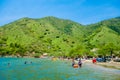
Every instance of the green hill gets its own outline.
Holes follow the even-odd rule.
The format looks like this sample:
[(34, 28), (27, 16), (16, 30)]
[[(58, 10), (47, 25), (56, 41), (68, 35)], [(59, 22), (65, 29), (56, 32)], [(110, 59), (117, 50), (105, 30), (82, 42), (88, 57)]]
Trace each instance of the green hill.
[(95, 48), (99, 48), (102, 46), (104, 46), (110, 43), (112, 43), (119, 48), (120, 44), (120, 19), (119, 17), (107, 20), (102, 21), (98, 23), (85, 26), (78, 23), (74, 22), (70, 20), (60, 19), (55, 17), (49, 16), (51, 17), (46, 17), (38, 19), (34, 19), (25, 17), (8, 24), (4, 25), (5, 26), (0, 27), (0, 54), (3, 55), (16, 55), (20, 54), (21, 56), (28, 55), (34, 56), (38, 56), (44, 53), (49, 53), (49, 55), (60, 56), (77, 56), (77, 55), (81, 56), (87, 53), (90, 53), (90, 49)]
[[(41, 53), (41, 54), (46, 52), (49, 53), (68, 52), (74, 47), (78, 44), (80, 43), (81, 37), (83, 37), (83, 35), (84, 34), (79, 34), (84, 32), (82, 30), (83, 26), (77, 23), (73, 22), (69, 20), (57, 19), (59, 18), (51, 17), (46, 17), (44, 18), (39, 19), (23, 18), (16, 21), (6, 25), (2, 27), (1, 28), (1, 38), (0, 43), (3, 44), (3, 42), (6, 46), (7, 47), (2, 46), (1, 51), (3, 51), (2, 54), (7, 54), (5, 53), (12, 54), (20, 53), (22, 54), (27, 52), (30, 53), (32, 52)], [(76, 38), (77, 36), (78, 40), (74, 38)], [(74, 29), (78, 28), (77, 29), (77, 30)], [(24, 50), (24, 51), (21, 50), (25, 49)], [(80, 35), (80, 37), (78, 36)], [(79, 35), (76, 35), (77, 34)], [(19, 47), (16, 47), (17, 46)]]

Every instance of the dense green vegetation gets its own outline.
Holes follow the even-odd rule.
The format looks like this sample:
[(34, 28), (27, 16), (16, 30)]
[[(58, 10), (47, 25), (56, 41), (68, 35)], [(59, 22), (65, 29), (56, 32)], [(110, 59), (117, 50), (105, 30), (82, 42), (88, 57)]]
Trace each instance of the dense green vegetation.
[[(118, 17), (111, 19), (102, 21), (98, 23), (85, 26), (75, 22), (68, 20), (61, 19), (54, 17), (47, 17), (39, 19), (35, 19), (29, 18), (25, 17), (27, 18), (22, 18), (16, 21), (5, 25), (1, 27), (0, 28), (0, 55), (9, 55), (34, 56), (36, 57), (41, 55), (45, 53), (48, 53), (49, 55), (58, 56), (66, 56), (70, 57), (81, 56), (94, 56), (103, 55), (101, 56), (110, 55), (115, 55), (120, 56), (120, 17)], [(92, 50), (95, 49), (97, 50)]]

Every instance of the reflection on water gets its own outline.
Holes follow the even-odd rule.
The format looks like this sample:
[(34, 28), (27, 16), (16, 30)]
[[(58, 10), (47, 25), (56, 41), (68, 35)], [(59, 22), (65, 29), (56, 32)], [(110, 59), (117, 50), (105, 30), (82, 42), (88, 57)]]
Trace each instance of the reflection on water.
[[(71, 63), (70, 62), (60, 61), (53, 61), (46, 59), (42, 59), (26, 58), (0, 58), (0, 80), (120, 80), (120, 70), (110, 69), (105, 68), (97, 66), (96, 66), (89, 64), (83, 64), (83, 67), (81, 68), (75, 69), (71, 67)], [(24, 64), (25, 61), (27, 61), (27, 64)], [(8, 64), (8, 63), (10, 63), (9, 67)], [(31, 62), (32, 60), (32, 64)]]

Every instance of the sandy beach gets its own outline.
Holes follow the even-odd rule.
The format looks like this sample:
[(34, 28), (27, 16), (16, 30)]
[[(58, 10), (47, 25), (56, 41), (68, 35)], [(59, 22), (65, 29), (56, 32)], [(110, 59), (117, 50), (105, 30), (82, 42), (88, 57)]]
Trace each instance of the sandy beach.
[(97, 63), (97, 65), (98, 65), (110, 68), (119, 69), (120, 71), (120, 62), (100, 62), (102, 63)]
[[(109, 68), (115, 69), (119, 69), (120, 71), (120, 62), (115, 62), (112, 61), (108, 62), (98, 62), (94, 65), (97, 65)], [(91, 63), (92, 65), (92, 60), (87, 60), (83, 61), (83, 63)]]

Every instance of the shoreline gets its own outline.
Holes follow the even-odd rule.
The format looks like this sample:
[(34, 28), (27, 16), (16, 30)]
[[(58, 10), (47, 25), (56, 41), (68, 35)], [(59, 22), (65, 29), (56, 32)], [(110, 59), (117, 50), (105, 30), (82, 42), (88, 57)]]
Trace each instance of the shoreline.
[[(108, 62), (98, 62), (93, 65), (101, 66), (107, 68), (115, 69), (120, 70), (120, 62), (115, 62), (112, 61)], [(28, 56), (30, 57), (26, 56), (22, 57), (12, 56), (4, 56), (4, 58), (34, 58), (36, 57), (32, 57)], [(92, 61), (93, 60), (82, 60), (83, 65), (85, 63), (93, 64)], [(70, 60), (72, 59), (68, 60), (66, 61), (72, 61)], [(75, 60), (76, 63), (79, 62)], [(0, 58), (2, 58), (1, 55)], [(39, 57), (42, 58), (44, 57)], [(60, 60), (62, 59), (57, 59)], [(66, 60), (65, 58), (64, 60)]]
[(97, 65), (102, 66), (108, 68), (116, 69), (120, 70), (120, 62), (105, 62), (107, 63), (103, 62), (99, 62), (101, 63), (97, 63)]
[[(120, 70), (120, 62), (115, 62), (112, 61), (108, 62), (98, 62), (94, 64), (100, 66), (107, 68), (115, 69)], [(87, 60), (82, 63), (88, 63), (93, 64), (92, 61), (93, 60)]]

